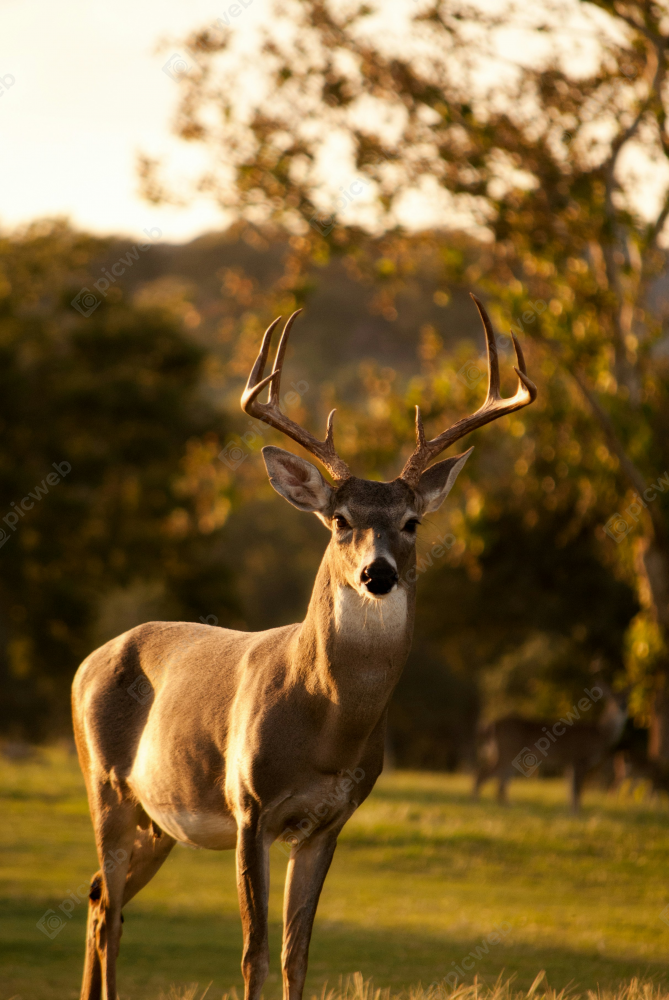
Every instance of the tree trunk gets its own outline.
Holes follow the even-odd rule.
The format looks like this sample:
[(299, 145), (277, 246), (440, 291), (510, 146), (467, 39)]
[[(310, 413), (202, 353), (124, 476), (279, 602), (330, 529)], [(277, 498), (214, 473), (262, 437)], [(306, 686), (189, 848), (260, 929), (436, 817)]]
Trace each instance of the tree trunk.
[[(666, 648), (669, 652), (669, 552), (653, 538), (646, 538), (639, 541), (636, 553), (636, 566), (639, 582), (639, 595), (642, 605), (649, 610), (657, 623)], [(650, 759), (659, 763), (663, 769), (669, 770), (669, 655), (665, 655), (655, 668), (655, 683), (651, 706), (651, 720), (648, 753)]]
[(649, 731), (648, 758), (660, 764), (665, 768), (669, 769), (669, 685), (667, 685), (667, 673), (666, 668), (656, 674), (657, 687), (653, 697), (651, 708), (651, 723)]

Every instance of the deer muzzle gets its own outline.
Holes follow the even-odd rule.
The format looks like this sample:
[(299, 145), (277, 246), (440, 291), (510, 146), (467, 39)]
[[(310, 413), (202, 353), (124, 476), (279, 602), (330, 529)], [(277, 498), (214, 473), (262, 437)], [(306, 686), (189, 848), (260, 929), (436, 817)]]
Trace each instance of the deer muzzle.
[(398, 573), (388, 560), (383, 557), (378, 557), (361, 570), (361, 582), (368, 592), (376, 596), (382, 596), (388, 594), (398, 582)]

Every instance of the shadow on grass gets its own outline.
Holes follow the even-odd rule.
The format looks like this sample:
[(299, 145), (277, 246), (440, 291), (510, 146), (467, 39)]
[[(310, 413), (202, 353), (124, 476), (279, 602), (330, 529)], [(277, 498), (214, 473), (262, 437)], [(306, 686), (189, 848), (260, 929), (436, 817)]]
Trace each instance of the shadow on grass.
[[(240, 991), (241, 926), (237, 915), (202, 916), (136, 909), (128, 905), (119, 965), (119, 991), (124, 1000), (155, 1000), (171, 984), (212, 983), (211, 997), (235, 987)], [(341, 977), (358, 970), (379, 985), (399, 989), (421, 982), (425, 985), (440, 981), (481, 945), (481, 938), (433, 936), (407, 931), (392, 931), (317, 920), (312, 943), (307, 997), (319, 992), (325, 980), (334, 987)], [(83, 955), (85, 907), (74, 913), (52, 940), (39, 931), (36, 924), (49, 905), (19, 903), (15, 900), (0, 900), (0, 980), (3, 997), (18, 994), (25, 1000), (71, 1000), (78, 995)], [(475, 973), (491, 984), (503, 970), (506, 976), (516, 974), (518, 987), (528, 988), (541, 968), (547, 971), (549, 984), (560, 988), (570, 982), (584, 988), (606, 987), (635, 976), (652, 977), (659, 983), (669, 982), (669, 960), (649, 962), (585, 950), (576, 952), (556, 947), (542, 948), (513, 943), (513, 931), (501, 944), (489, 945), (488, 953), (478, 960), (465, 981), (470, 983)], [(271, 973), (264, 991), (265, 1000), (276, 1000), (282, 991), (279, 963), (281, 927), (276, 921), (270, 927)], [(60, 900), (50, 903), (55, 910)]]

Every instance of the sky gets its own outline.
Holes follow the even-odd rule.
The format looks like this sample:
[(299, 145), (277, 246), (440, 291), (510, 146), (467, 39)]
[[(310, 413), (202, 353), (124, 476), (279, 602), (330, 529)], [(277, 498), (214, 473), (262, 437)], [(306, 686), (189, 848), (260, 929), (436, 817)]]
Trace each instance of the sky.
[[(212, 22), (225, 14), (232, 0), (58, 0), (0, 0), (0, 229), (6, 230), (40, 217), (66, 215), (76, 225), (91, 232), (140, 236), (145, 228), (160, 228), (163, 240), (181, 241), (225, 224), (223, 216), (209, 200), (181, 209), (151, 206), (139, 197), (136, 164), (137, 153), (168, 153), (171, 165), (187, 162), (183, 144), (170, 137), (170, 124), (178, 99), (178, 85), (162, 68), (179, 49), (178, 43), (192, 28)], [(270, 0), (254, 0), (231, 25), (239, 32), (262, 15)], [(164, 51), (156, 51), (161, 40), (168, 41)]]
[[(140, 237), (147, 228), (164, 241), (183, 241), (226, 224), (226, 219), (210, 199), (181, 208), (150, 205), (138, 195), (137, 160), (139, 152), (162, 156), (171, 187), (174, 177), (196, 175), (198, 158), (205, 155), (194, 144), (188, 146), (171, 135), (170, 124), (178, 103), (179, 85), (169, 75), (170, 66), (179, 62), (181, 40), (193, 29), (226, 18), (241, 44), (252, 35), (254, 27), (269, 20), (273, 0), (244, 0), (244, 9), (235, 17), (229, 16), (233, 0), (77, 0), (0, 0), (0, 151), (3, 157), (0, 190), (0, 232), (43, 216), (68, 216), (74, 225), (94, 233)], [(432, 225), (441, 193), (410, 197), (397, 217), (412, 228)], [(396, 27), (417, 9), (405, 0), (384, 0), (383, 11)], [(355, 179), (336, 170), (335, 185)], [(443, 207), (453, 222), (461, 221)]]
[[(138, 153), (157, 156), (166, 161), (168, 178), (197, 175), (205, 154), (194, 144), (186, 145), (171, 135), (170, 124), (178, 103), (180, 85), (169, 75), (182, 53), (181, 41), (193, 28), (208, 25), (223, 17), (229, 23), (238, 42), (248, 41), (256, 27), (269, 21), (273, 0), (234, 0), (72, 0), (0, 0), (0, 232), (42, 217), (67, 216), (74, 225), (94, 233), (142, 237), (146, 229), (156, 238), (177, 243), (226, 225), (228, 221), (212, 201), (204, 198), (183, 208), (150, 205), (140, 197), (137, 170)], [(631, 165), (640, 168), (636, 187), (641, 207), (653, 212), (668, 178), (653, 164), (636, 164), (632, 155)], [(414, 229), (434, 223), (437, 200), (434, 194), (407, 201), (397, 219)], [(414, 7), (405, 0), (384, 0), (383, 11), (397, 27)], [(588, 34), (579, 29), (574, 35), (581, 61)], [(504, 36), (503, 50), (517, 51), (512, 39)], [(444, 208), (451, 223), (460, 221)], [(336, 174), (336, 181), (353, 179)]]

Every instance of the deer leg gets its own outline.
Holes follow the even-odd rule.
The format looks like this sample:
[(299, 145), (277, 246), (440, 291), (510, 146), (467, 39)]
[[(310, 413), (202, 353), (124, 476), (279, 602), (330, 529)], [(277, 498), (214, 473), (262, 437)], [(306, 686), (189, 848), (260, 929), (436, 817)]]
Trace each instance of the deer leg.
[(334, 854), (340, 827), (315, 833), (292, 852), (288, 865), (284, 898), (284, 926), (282, 956), (283, 982), (283, 1000), (301, 1000), (307, 971), (309, 945), (317, 906), (323, 884)]
[(472, 792), (474, 798), (477, 799), (481, 789), (488, 780), (494, 776), (497, 765), (484, 762), (478, 767)]
[(87, 920), (84, 968), (80, 996), (82, 1000), (99, 1000), (102, 996), (102, 984), (101, 965), (96, 940), (97, 908), (92, 900), (100, 890), (102, 882), (102, 874), (99, 870), (92, 878)]
[(571, 812), (575, 815), (579, 813), (580, 809), (580, 803), (584, 782), (588, 772), (588, 767), (582, 763), (577, 761), (572, 765), (571, 782)]
[(611, 791), (616, 794), (620, 793), (624, 784), (627, 779), (627, 760), (623, 750), (614, 754), (613, 759), (613, 767), (614, 779), (611, 786)]
[(120, 801), (116, 791), (103, 786), (99, 792), (96, 808), (90, 808), (94, 818), (97, 851), (101, 867), (92, 880), (89, 896), (85, 962), (80, 1000), (116, 1000), (116, 961), (120, 944), (123, 895), (135, 834), (136, 808), (132, 803)]
[(269, 969), (268, 921), (269, 867), (269, 842), (257, 819), (238, 821), (238, 835), (236, 855), (238, 895), (243, 928), (243, 939), (242, 972), (245, 984), (245, 1000), (258, 1000)]
[(499, 805), (508, 805), (507, 785), (512, 776), (506, 769), (498, 771), (498, 789), (497, 800)]
[(145, 830), (137, 828), (136, 834), (125, 884), (123, 896), (123, 905), (130, 901), (151, 879), (162, 865), (176, 842), (173, 838), (163, 832), (156, 836), (151, 829)]

